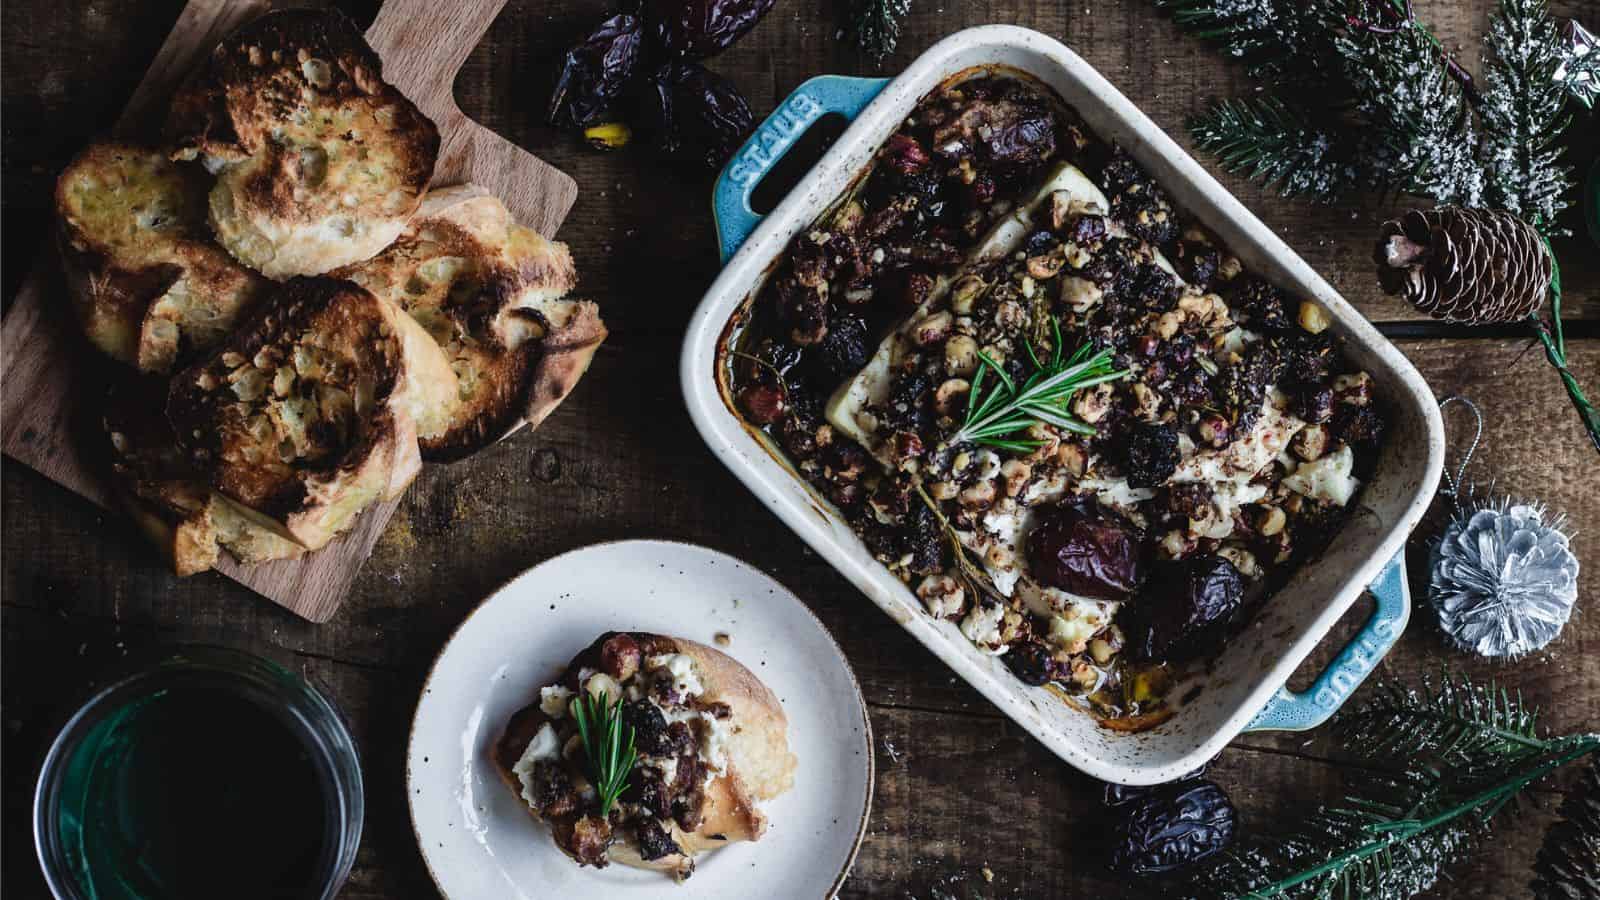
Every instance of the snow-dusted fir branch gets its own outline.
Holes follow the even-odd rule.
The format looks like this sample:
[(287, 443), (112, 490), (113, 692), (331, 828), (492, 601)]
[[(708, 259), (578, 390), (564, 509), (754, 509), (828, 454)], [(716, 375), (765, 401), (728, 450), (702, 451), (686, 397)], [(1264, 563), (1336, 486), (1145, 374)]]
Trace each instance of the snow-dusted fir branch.
[(851, 0), (849, 30), (858, 46), (875, 61), (879, 61), (892, 54), (898, 42), (902, 19), (910, 10), (911, 0)]
[(1483, 102), (1479, 109), (1484, 133), (1482, 156), (1487, 177), (1486, 196), (1488, 206), (1509, 211), (1526, 220), (1552, 228), (1558, 214), (1569, 205), (1562, 195), (1571, 184), (1572, 169), (1561, 164), (1562, 149), (1552, 143), (1565, 127), (1566, 86), (1554, 77), (1564, 60), (1558, 29), (1548, 16), (1545, 0), (1503, 0), (1491, 20), (1485, 42)]
[(1337, 43), (1369, 147), (1369, 163), (1380, 175), (1383, 183), (1406, 193), (1430, 197), (1441, 203), (1475, 207), (1483, 205), (1484, 168), (1477, 156), (1477, 135), (1467, 100), (1460, 84), (1440, 64), (1437, 48), (1418, 28), (1402, 27), (1388, 33), (1352, 29), (1341, 36)]
[(1289, 196), (1303, 195), (1330, 202), (1360, 182), (1360, 146), (1333, 111), (1308, 107), (1273, 96), (1224, 100), (1189, 121), (1189, 128), (1199, 147), (1216, 155), (1227, 171), (1242, 173)]

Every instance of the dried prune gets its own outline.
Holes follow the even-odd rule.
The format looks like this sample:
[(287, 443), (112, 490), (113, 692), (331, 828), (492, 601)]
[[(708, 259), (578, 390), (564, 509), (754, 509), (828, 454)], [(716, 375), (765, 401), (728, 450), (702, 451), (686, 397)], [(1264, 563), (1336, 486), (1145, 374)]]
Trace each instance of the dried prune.
[(1233, 841), (1236, 821), (1235, 810), (1227, 796), (1212, 782), (1201, 780), (1179, 782), (1149, 791), (1120, 806), (1112, 826), (1109, 867), (1119, 874), (1139, 876), (1159, 875), (1185, 868), (1226, 848)]
[(1131, 429), (1126, 439), (1128, 483), (1133, 487), (1155, 487), (1165, 482), (1175, 471), (1179, 458), (1179, 445), (1177, 431), (1170, 425), (1158, 423), (1140, 423)]
[(1032, 571), (1039, 580), (1052, 587), (1089, 597), (1114, 600), (1123, 598), (1138, 587), (1143, 571), (1140, 542), (1130, 529), (1109, 518), (1094, 515), (1081, 506), (1061, 505), (1047, 511), (1028, 537), (1028, 552)]
[(617, 115), (615, 106), (624, 93), (638, 66), (642, 41), (642, 23), (636, 15), (623, 13), (606, 20), (584, 40), (567, 51), (548, 109), (548, 117), (552, 124), (563, 124), (582, 129), (604, 122)]
[(906, 537), (906, 551), (911, 555), (910, 570), (919, 575), (928, 575), (944, 571), (947, 540), (942, 526), (927, 505), (918, 504), (910, 516), (911, 531)]
[(831, 319), (828, 332), (812, 355), (814, 361), (826, 375), (832, 378), (834, 384), (853, 375), (865, 366), (872, 350), (866, 324), (859, 316), (835, 314)]
[(1171, 781), (1160, 784), (1143, 786), (1125, 785), (1105, 782), (1102, 803), (1105, 807), (1121, 807), (1142, 799), (1153, 793), (1198, 780), (1204, 776), (1206, 766), (1202, 766)]
[(753, 130), (753, 116), (744, 97), (731, 82), (695, 63), (677, 61), (661, 67), (650, 78), (655, 96), (655, 137), (658, 147), (670, 157), (715, 169), (722, 167)]
[(1248, 275), (1231, 282), (1225, 298), (1232, 316), (1235, 320), (1257, 331), (1284, 331), (1294, 327), (1286, 312), (1286, 299), (1280, 290), (1259, 277)]
[(1044, 685), (1055, 677), (1055, 666), (1050, 653), (1044, 646), (1032, 641), (1020, 641), (1012, 645), (1010, 649), (1002, 658), (1018, 679), (1029, 685), (1036, 686)]
[(622, 712), (623, 720), (634, 732), (639, 750), (648, 755), (665, 755), (668, 751), (667, 733), (668, 725), (661, 710), (646, 699), (640, 699), (624, 705)]
[(645, 0), (645, 14), (648, 18), (656, 47), (666, 54), (687, 59), (704, 59), (725, 49), (754, 27), (774, 4), (775, 0)]
[(1181, 661), (1199, 656), (1212, 649), (1243, 602), (1244, 584), (1240, 573), (1226, 558), (1213, 554), (1203, 554), (1180, 560), (1159, 562), (1153, 568), (1139, 598), (1121, 610), (1117, 620), (1127, 639), (1125, 652), (1133, 661)]
[(1370, 406), (1361, 406), (1345, 404), (1339, 406), (1332, 419), (1331, 428), (1333, 434), (1346, 443), (1363, 450), (1369, 450), (1377, 445), (1384, 429), (1384, 423), (1381, 416)]
[(1152, 245), (1166, 244), (1176, 239), (1179, 233), (1178, 218), (1169, 197), (1141, 167), (1119, 147), (1102, 170), (1102, 180), (1107, 194), (1111, 196), (1112, 213), (1133, 235)]
[(933, 419), (929, 402), (932, 392), (932, 382), (925, 376), (918, 373), (905, 373), (896, 378), (892, 387), (885, 414), (886, 421), (897, 429), (920, 433), (929, 426)]
[(650, 861), (681, 852), (680, 848), (675, 844), (665, 829), (655, 819), (642, 819), (634, 825), (638, 841), (640, 858)]

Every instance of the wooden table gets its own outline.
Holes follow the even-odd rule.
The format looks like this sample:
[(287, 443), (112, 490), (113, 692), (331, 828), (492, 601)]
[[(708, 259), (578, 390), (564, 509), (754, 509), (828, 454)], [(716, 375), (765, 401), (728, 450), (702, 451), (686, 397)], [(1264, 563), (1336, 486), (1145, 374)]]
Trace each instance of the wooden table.
[[(796, 539), (707, 454), (684, 412), (675, 367), (684, 321), (718, 270), (708, 199), (711, 177), (682, 177), (642, 148), (602, 155), (541, 121), (556, 57), (610, 5), (599, 0), (513, 1), (463, 70), (455, 90), (466, 112), (577, 177), (580, 202), (559, 237), (571, 244), (582, 274), (581, 293), (600, 301), (612, 333), (578, 392), (536, 433), (523, 433), (458, 465), (428, 467), (410, 491), (343, 610), (327, 625), (309, 626), (214, 573), (178, 581), (154, 561), (130, 526), (7, 460), (3, 477), (3, 641), (5, 884), (13, 898), (43, 894), (27, 827), (37, 761), (66, 707), (105, 666), (142, 645), (180, 641), (227, 643), (272, 657), (321, 684), (350, 715), (368, 765), (368, 827), (346, 898), (433, 896), (413, 840), (403, 796), (403, 748), (423, 672), (453, 627), (485, 593), (541, 559), (592, 542), (649, 535), (698, 542), (736, 555), (772, 573), (813, 606), (851, 656), (872, 709), (879, 776), (871, 826), (844, 897), (1140, 897), (1079, 846), (1095, 828), (1097, 783), (1065, 766), (953, 676)], [(1595, 461), (1554, 376), (1524, 337), (1444, 332), (1378, 291), (1368, 260), (1370, 241), (1389, 205), (1310, 206), (1225, 176), (1228, 186), (1401, 345), (1440, 394), (1465, 393), (1485, 409), (1487, 434), (1471, 474), (1500, 490), (1539, 497), (1572, 517), (1587, 603), (1600, 588), (1600, 520)], [(181, 0), (9, 0), (3, 7), (5, 297), (10, 297), (41, 248), (54, 173), (115, 115), (182, 6)], [(1205, 92), (1235, 93), (1245, 85), (1240, 72), (1142, 3), (917, 0), (890, 73), (939, 38), (968, 25), (1010, 21), (1062, 37), (1182, 143), (1184, 117), (1202, 106)], [(1478, 663), (1446, 648), (1422, 608), (1383, 673), (1414, 680), (1447, 664), (1518, 687), (1553, 729), (1600, 728), (1600, 615), (1580, 614), (1551, 649), (1510, 667)], [(747, 38), (713, 63), (742, 87), (759, 115), (811, 74), (874, 72), (840, 40), (826, 4), (786, 0)], [(1340, 766), (1321, 737), (1252, 734), (1225, 749), (1210, 772), (1232, 794), (1248, 827), (1269, 829), (1335, 792)], [(1533, 802), (1434, 897), (1522, 897), (1535, 851), (1570, 772), (1535, 789)], [(1600, 394), (1600, 271), (1593, 246), (1564, 245), (1573, 364), (1592, 394)], [(1419, 12), (1472, 61), (1491, 0), (1419, 2)], [(1587, 0), (1559, 0), (1557, 14), (1576, 14)], [(344, 5), (368, 21), (377, 0)]]

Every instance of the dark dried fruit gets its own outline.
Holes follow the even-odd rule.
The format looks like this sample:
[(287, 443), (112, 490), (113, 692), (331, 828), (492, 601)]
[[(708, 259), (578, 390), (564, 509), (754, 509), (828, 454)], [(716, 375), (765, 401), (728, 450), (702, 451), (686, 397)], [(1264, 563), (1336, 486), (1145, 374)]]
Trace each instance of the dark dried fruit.
[(1233, 841), (1236, 819), (1235, 810), (1228, 798), (1214, 783), (1204, 780), (1179, 782), (1149, 791), (1118, 807), (1120, 813), (1113, 822), (1109, 867), (1119, 874), (1139, 876), (1159, 875), (1185, 868), (1226, 848)]
[(753, 130), (753, 116), (744, 97), (731, 82), (697, 64), (682, 61), (667, 64), (655, 72), (650, 79), (656, 97), (655, 118), (657, 146), (669, 157), (719, 170)]
[(872, 351), (866, 324), (859, 316), (835, 314), (831, 319), (829, 329), (813, 355), (814, 360), (826, 375), (831, 377), (834, 384), (853, 375), (865, 366)]
[(909, 567), (911, 571), (919, 575), (928, 575), (944, 571), (947, 542), (942, 526), (929, 508), (923, 504), (918, 504), (911, 516), (911, 530), (907, 537), (907, 550), (912, 558)]
[(664, 828), (654, 819), (641, 819), (635, 825), (635, 831), (638, 841), (640, 857), (644, 860), (651, 861), (682, 852)]
[(548, 118), (551, 123), (582, 129), (604, 122), (612, 121), (616, 114), (615, 106), (637, 69), (642, 41), (642, 24), (638, 16), (623, 13), (606, 20), (590, 35), (567, 52), (549, 105)]
[(1152, 245), (1162, 245), (1175, 240), (1179, 234), (1178, 217), (1166, 192), (1129, 156), (1119, 146), (1101, 172), (1105, 193), (1111, 196), (1112, 213), (1133, 235)]
[(1179, 460), (1179, 445), (1177, 432), (1172, 426), (1158, 423), (1140, 423), (1131, 429), (1126, 439), (1127, 465), (1127, 479), (1132, 487), (1156, 487), (1165, 482), (1174, 472)]
[(1236, 279), (1230, 283), (1226, 298), (1230, 312), (1235, 320), (1257, 331), (1284, 331), (1296, 327), (1287, 314), (1286, 298), (1280, 290), (1257, 276), (1251, 275)]
[(1371, 406), (1340, 405), (1333, 416), (1331, 426), (1332, 433), (1344, 442), (1362, 450), (1368, 450), (1376, 446), (1384, 430), (1383, 420)]
[(755, 384), (744, 387), (739, 394), (739, 403), (750, 420), (759, 425), (766, 425), (777, 421), (783, 416), (785, 409), (784, 394), (782, 390), (770, 385)]
[(1205, 654), (1219, 643), (1224, 630), (1242, 604), (1244, 591), (1243, 578), (1230, 561), (1218, 555), (1207, 554), (1155, 564), (1138, 599), (1120, 612), (1117, 620), (1127, 639), (1125, 652), (1133, 661), (1182, 661)]
[(1116, 784), (1108, 782), (1104, 783), (1102, 804), (1107, 807), (1120, 807), (1142, 799), (1151, 794), (1197, 781), (1205, 775), (1205, 765), (1202, 766), (1171, 781), (1155, 785), (1140, 786)]
[(754, 27), (771, 8), (776, 0), (645, 0), (645, 10), (656, 47), (668, 55), (689, 59), (703, 59), (722, 51)]
[(1069, 227), (1069, 237), (1072, 242), (1082, 247), (1092, 247), (1105, 239), (1107, 232), (1105, 217), (1094, 215), (1081, 215)]
[(1053, 676), (1053, 662), (1050, 652), (1043, 646), (1032, 641), (1019, 641), (1011, 646), (1008, 652), (1002, 658), (1018, 679), (1029, 685), (1040, 686), (1049, 682)]
[(932, 384), (927, 377), (917, 373), (907, 373), (897, 377), (892, 387), (884, 418), (896, 429), (919, 433), (925, 430), (931, 424), (933, 417), (929, 403), (932, 393)]
[(1039, 580), (1052, 587), (1089, 597), (1112, 600), (1121, 599), (1136, 590), (1144, 572), (1139, 541), (1131, 531), (1113, 520), (1093, 515), (1082, 507), (1063, 505), (1049, 510), (1028, 537), (1028, 552), (1032, 571)]
[(1176, 269), (1186, 282), (1206, 291), (1211, 290), (1220, 268), (1221, 256), (1218, 250), (1204, 243), (1186, 240), (1181, 240), (1176, 245), (1173, 258)]
[(927, 168), (932, 160), (915, 137), (902, 133), (892, 135), (881, 152), (885, 164), (903, 176), (915, 175)]
[(668, 724), (661, 710), (647, 700), (641, 699), (624, 705), (622, 712), (623, 722), (633, 729), (638, 750), (647, 755), (658, 756), (667, 755), (669, 750), (667, 735)]

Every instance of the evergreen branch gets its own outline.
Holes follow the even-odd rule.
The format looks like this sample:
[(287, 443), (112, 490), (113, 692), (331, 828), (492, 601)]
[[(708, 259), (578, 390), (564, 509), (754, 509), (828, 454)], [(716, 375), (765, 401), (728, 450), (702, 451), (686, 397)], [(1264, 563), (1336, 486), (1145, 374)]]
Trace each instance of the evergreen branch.
[(1222, 101), (1187, 123), (1198, 146), (1218, 156), (1225, 171), (1242, 173), (1268, 187), (1277, 186), (1283, 196), (1305, 195), (1330, 203), (1358, 182), (1357, 147), (1343, 129), (1314, 121), (1311, 109), (1289, 105), (1275, 96)]
[(1316, 85), (1326, 88), (1337, 84), (1339, 64), (1331, 39), (1340, 21), (1338, 0), (1179, 0), (1156, 0), (1156, 6), (1169, 12), (1175, 24), (1199, 38), (1218, 44), (1230, 55), (1243, 61), (1251, 77), (1282, 87)]
[(1548, 15), (1545, 0), (1501, 0), (1485, 39), (1486, 90), (1479, 112), (1484, 131), (1483, 152), (1487, 175), (1487, 205), (1506, 210), (1526, 220), (1553, 224), (1558, 214), (1570, 204), (1563, 197), (1573, 187), (1572, 168), (1560, 164), (1563, 149), (1552, 146), (1569, 122), (1565, 114), (1566, 88), (1554, 76), (1563, 61), (1557, 30)]
[(1397, 900), (1432, 887), (1444, 867), (1459, 857), (1528, 786), (1568, 762), (1600, 751), (1600, 733), (1544, 738), (1537, 731), (1537, 714), (1495, 683), (1479, 684), (1446, 676), (1439, 688), (1410, 691), (1391, 685), (1378, 687), (1376, 696), (1341, 717), (1337, 730), (1344, 748), (1374, 774), (1356, 779), (1354, 791), (1338, 804), (1322, 808), (1285, 834), (1260, 835), (1227, 852), (1214, 866), (1198, 875), (1195, 886), (1202, 896), (1263, 898), (1366, 897)]
[(909, 11), (912, 0), (850, 0), (853, 6), (849, 18), (849, 30), (858, 46), (876, 62), (880, 62), (894, 51), (897, 45), (901, 26), (900, 21)]

